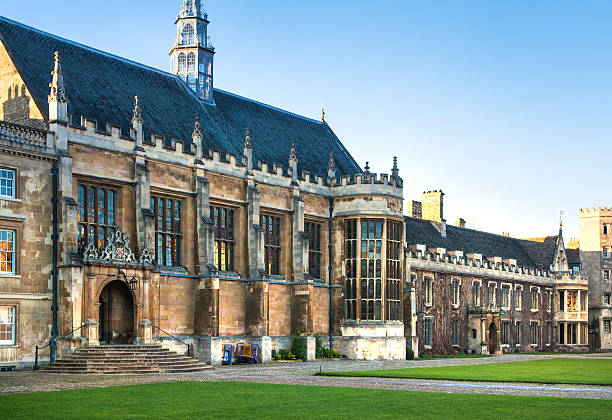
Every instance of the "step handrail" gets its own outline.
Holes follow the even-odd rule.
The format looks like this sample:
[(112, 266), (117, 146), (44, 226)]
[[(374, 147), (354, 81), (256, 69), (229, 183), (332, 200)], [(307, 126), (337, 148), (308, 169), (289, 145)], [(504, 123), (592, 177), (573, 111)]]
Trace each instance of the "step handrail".
[[(187, 355), (188, 357), (192, 357), (192, 345), (165, 331), (159, 327), (155, 325), (152, 324), (151, 326), (156, 329), (162, 333), (166, 334), (169, 337), (182, 344), (187, 346)], [(162, 336), (158, 336), (159, 339)]]
[(37, 344), (35, 347), (35, 362), (33, 368), (33, 370), (39, 370), (38, 362), (38, 358), (39, 350), (46, 349), (44, 348), (50, 347), (51, 343), (54, 342), (60, 341), (70, 336), (76, 331), (88, 325), (88, 323), (86, 322), (61, 337), (53, 339), (50, 339), (48, 343), (40, 348)]

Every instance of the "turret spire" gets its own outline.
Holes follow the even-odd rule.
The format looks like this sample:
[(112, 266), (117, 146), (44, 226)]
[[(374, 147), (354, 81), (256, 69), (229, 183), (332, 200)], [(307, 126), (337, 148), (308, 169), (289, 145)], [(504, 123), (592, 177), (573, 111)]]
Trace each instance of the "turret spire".
[(132, 123), (142, 123), (142, 114), (139, 102), (139, 97), (135, 95), (134, 99), (135, 99), (133, 112)]
[(195, 113), (194, 128), (192, 135), (192, 141), (196, 147), (196, 152), (195, 163), (202, 163), (201, 159), (202, 155), (203, 148), (202, 141), (203, 136), (200, 127), (200, 121), (199, 114)]
[(393, 159), (393, 166), (391, 174), (392, 179), (393, 178), (398, 178), (398, 172), (399, 174), (397, 163), (397, 158), (396, 155)]
[(54, 58), (54, 69), (51, 74), (52, 74), (52, 81), (49, 85), (51, 89), (48, 99), (49, 102), (54, 101), (54, 100), (61, 103), (67, 103), (68, 101), (66, 95), (62, 69), (61, 67), (61, 63), (58, 51), (55, 51)]
[(250, 134), (250, 129), (246, 127), (245, 134), (243, 152), (243, 162), (247, 170), (247, 174), (252, 174), (253, 164), (253, 149)]
[(292, 184), (297, 184), (298, 172), (297, 168), (298, 162), (297, 154), (296, 152), (295, 141), (292, 141), (291, 144), (290, 154), (289, 161), (289, 167), (291, 170)]
[(143, 146), (143, 137), (144, 139), (143, 131), (143, 127), (142, 112), (139, 101), (139, 97), (135, 95), (134, 101), (134, 105), (132, 121), (132, 126), (135, 133), (135, 150), (140, 151), (144, 151)]
[(328, 171), (328, 182), (331, 184), (332, 181), (335, 180), (336, 176), (336, 168), (335, 161), (333, 153), (333, 151), (330, 151), (328, 166), (327, 173)]
[(181, 77), (190, 89), (196, 94), (198, 98), (209, 104), (214, 104), (213, 95), (213, 64), (214, 48), (209, 40), (207, 29), (209, 23), (208, 16), (204, 10), (200, 0), (184, 0), (176, 20), (177, 34), (174, 45), (170, 53), (173, 73)]

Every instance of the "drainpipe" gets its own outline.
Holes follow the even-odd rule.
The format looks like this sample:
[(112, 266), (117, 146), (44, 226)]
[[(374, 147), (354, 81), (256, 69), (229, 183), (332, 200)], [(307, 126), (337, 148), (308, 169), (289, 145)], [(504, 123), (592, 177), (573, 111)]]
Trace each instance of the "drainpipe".
[(54, 162), (52, 168), (52, 191), (53, 221), (53, 229), (52, 242), (53, 246), (52, 269), (52, 324), (50, 344), (50, 361), (52, 364), (55, 360), (56, 352), (56, 341), (58, 334), (58, 321), (57, 317), (58, 313), (58, 273), (57, 269), (58, 263), (57, 257), (58, 251), (58, 167), (57, 162)]
[(328, 315), (329, 319), (329, 346), (330, 352), (333, 348), (333, 320), (332, 297), (332, 291), (333, 293), (332, 284), (332, 223), (333, 209), (334, 207), (333, 202), (333, 198), (329, 198), (329, 211), (328, 232), (328, 268), (329, 300), (329, 311)]

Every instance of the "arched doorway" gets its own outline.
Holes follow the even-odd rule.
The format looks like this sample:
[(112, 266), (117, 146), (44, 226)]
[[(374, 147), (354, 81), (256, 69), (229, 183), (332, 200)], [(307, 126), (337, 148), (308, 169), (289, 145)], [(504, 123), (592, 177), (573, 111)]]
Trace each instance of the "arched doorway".
[(498, 350), (497, 329), (495, 323), (496, 322), (491, 322), (489, 326), (489, 337), (488, 344), (489, 354), (494, 354)]
[(99, 330), (101, 343), (119, 344), (132, 343), (135, 337), (134, 324), (134, 302), (132, 293), (126, 283), (119, 280), (109, 282), (100, 293), (99, 302)]

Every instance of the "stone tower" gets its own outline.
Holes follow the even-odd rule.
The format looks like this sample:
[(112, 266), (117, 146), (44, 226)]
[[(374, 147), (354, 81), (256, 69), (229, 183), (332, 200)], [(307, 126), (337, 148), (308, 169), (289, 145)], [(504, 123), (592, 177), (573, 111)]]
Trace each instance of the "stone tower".
[(202, 101), (210, 104), (214, 104), (213, 93), (213, 64), (214, 48), (210, 42), (207, 32), (207, 27), (209, 23), (207, 15), (203, 8), (201, 0), (184, 0), (183, 5), (176, 19), (177, 36), (170, 54), (173, 73), (180, 76)]

